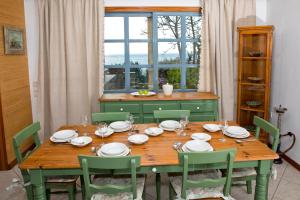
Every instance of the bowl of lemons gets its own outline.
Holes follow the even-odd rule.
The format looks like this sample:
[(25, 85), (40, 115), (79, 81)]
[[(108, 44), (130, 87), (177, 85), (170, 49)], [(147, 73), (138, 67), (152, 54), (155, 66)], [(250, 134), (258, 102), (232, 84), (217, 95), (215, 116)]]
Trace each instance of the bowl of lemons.
[(156, 94), (155, 92), (143, 89), (141, 90), (136, 91), (138, 92), (132, 92), (131, 95), (136, 96), (141, 96), (139, 97), (148, 96), (152, 96)]

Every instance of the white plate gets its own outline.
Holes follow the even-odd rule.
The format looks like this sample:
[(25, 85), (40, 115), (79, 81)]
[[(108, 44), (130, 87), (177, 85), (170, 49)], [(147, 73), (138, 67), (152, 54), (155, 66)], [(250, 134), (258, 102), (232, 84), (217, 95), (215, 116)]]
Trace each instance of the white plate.
[(191, 135), (191, 138), (195, 140), (207, 141), (211, 140), (211, 136), (209, 134), (203, 133), (195, 133)]
[(233, 135), (229, 133), (226, 131), (225, 130), (224, 135), (234, 138), (241, 139), (248, 138), (250, 135), (250, 133), (248, 132), (242, 135)]
[(220, 125), (214, 124), (206, 124), (202, 126), (204, 127), (203, 128), (210, 132), (216, 132), (221, 130), (219, 126)]
[[(107, 137), (113, 134), (114, 132), (114, 130), (110, 128), (107, 128), (106, 132), (103, 134), (103, 137)], [(102, 137), (102, 133), (98, 133), (100, 132), (97, 130), (95, 131), (95, 135), (96, 135), (100, 137)]]
[(128, 149), (126, 145), (122, 143), (114, 142), (112, 143), (104, 144), (100, 149), (101, 153), (109, 156), (114, 156), (122, 154), (126, 149)]
[(78, 137), (78, 133), (77, 133), (72, 137), (67, 139), (59, 140), (57, 139), (52, 136), (50, 137), (50, 141), (54, 142), (55, 143), (64, 143), (69, 142), (74, 138)]
[(163, 133), (163, 129), (158, 127), (151, 127), (146, 129), (145, 128), (145, 133), (148, 135), (153, 136), (157, 136)]
[(112, 122), (109, 126), (111, 128), (115, 130), (122, 130), (126, 129), (130, 127), (130, 124), (126, 121), (114, 121), (116, 122)]
[(80, 136), (82, 137), (77, 137), (72, 139), (71, 142), (71, 144), (75, 146), (82, 147), (87, 145), (92, 142), (92, 138), (87, 136)]
[(163, 130), (170, 131), (175, 131), (176, 128), (180, 127), (180, 123), (178, 121), (172, 120), (164, 120), (166, 121), (162, 121), (159, 125), (159, 127), (163, 129)]
[(56, 132), (51, 136), (55, 139), (60, 140), (64, 140), (68, 139), (73, 138), (76, 133), (76, 131), (72, 130), (62, 130), (57, 132)]
[(155, 92), (149, 91), (148, 94), (139, 94), (139, 92), (134, 92), (130, 93), (131, 95), (136, 96), (152, 96), (156, 94)]
[(226, 132), (232, 135), (243, 135), (248, 133), (248, 132), (245, 128), (238, 126), (230, 126), (226, 128)]
[(200, 152), (209, 151), (211, 149), (211, 145), (208, 143), (203, 141), (197, 140), (192, 140), (187, 142), (186, 141), (185, 146), (189, 151), (194, 152)]
[(115, 157), (126, 156), (130, 153), (130, 149), (128, 147), (124, 152), (118, 155), (109, 155), (103, 154), (100, 150), (100, 148), (97, 152), (97, 156), (104, 157)]
[(132, 135), (128, 137), (128, 141), (135, 144), (142, 144), (148, 141), (149, 139), (149, 137), (147, 135), (143, 134), (135, 134), (133, 135)]
[[(187, 148), (185, 144), (182, 146), (183, 153), (184, 152), (193, 152), (191, 151)], [(203, 152), (209, 152), (213, 151), (213, 147), (209, 146), (211, 147), (206, 151)]]

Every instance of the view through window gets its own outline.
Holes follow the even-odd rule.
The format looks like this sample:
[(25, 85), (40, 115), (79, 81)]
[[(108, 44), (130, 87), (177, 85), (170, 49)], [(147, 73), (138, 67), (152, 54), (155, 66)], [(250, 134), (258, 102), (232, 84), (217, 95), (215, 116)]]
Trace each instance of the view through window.
[(109, 13), (105, 15), (105, 71), (104, 76), (105, 84), (104, 88), (106, 92), (127, 92), (142, 89), (160, 90), (163, 84), (168, 83), (173, 84), (175, 89), (182, 91), (195, 90), (198, 83), (200, 58), (201, 40), (201, 15), (197, 13), (186, 13), (182, 12), (178, 13), (157, 13)]

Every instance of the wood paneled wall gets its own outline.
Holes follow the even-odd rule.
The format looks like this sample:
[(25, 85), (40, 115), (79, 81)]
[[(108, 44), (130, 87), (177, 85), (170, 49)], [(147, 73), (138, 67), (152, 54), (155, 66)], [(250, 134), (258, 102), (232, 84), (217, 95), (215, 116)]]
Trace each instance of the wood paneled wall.
[[(24, 4), (24, 0), (0, 0), (0, 113), (0, 135), (1, 133), (0, 142), (0, 152), (1, 158), (0, 169), (6, 169), (15, 163), (15, 158), (12, 146), (12, 138), (16, 133), (31, 123), (32, 123), (32, 115), (30, 95), (29, 74), (27, 57), (26, 53), (23, 55), (5, 55), (4, 52), (3, 25), (15, 26), (23, 29), (25, 34), (25, 27)], [(28, 148), (30, 146), (30, 142), (28, 141), (24, 148)]]

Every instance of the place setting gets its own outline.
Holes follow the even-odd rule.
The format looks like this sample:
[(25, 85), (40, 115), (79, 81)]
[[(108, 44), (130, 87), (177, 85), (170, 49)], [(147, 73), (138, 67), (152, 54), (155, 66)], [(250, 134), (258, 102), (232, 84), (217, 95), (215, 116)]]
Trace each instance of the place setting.
[(82, 147), (87, 145), (91, 143), (92, 142), (92, 138), (88, 136), (78, 136), (78, 135), (77, 131), (73, 130), (62, 130), (56, 132), (50, 137), (50, 141), (54, 143), (69, 144), (74, 145), (72, 146)]
[(176, 142), (173, 146), (174, 149), (178, 152), (209, 152), (213, 151), (213, 148), (208, 142), (200, 140), (190, 140), (183, 144), (180, 142)]
[(162, 130), (173, 132), (173, 131), (177, 133), (177, 135), (182, 136), (187, 136), (187, 133), (185, 131), (187, 126), (189, 122), (189, 120), (187, 116), (186, 117), (182, 117), (179, 122), (175, 120), (167, 120), (163, 121), (159, 124), (159, 128), (164, 129)]
[(102, 157), (117, 157), (126, 156), (130, 153), (131, 149), (126, 146), (125, 144), (117, 142), (113, 142), (111, 143), (103, 144), (100, 148), (96, 150), (96, 155)]

